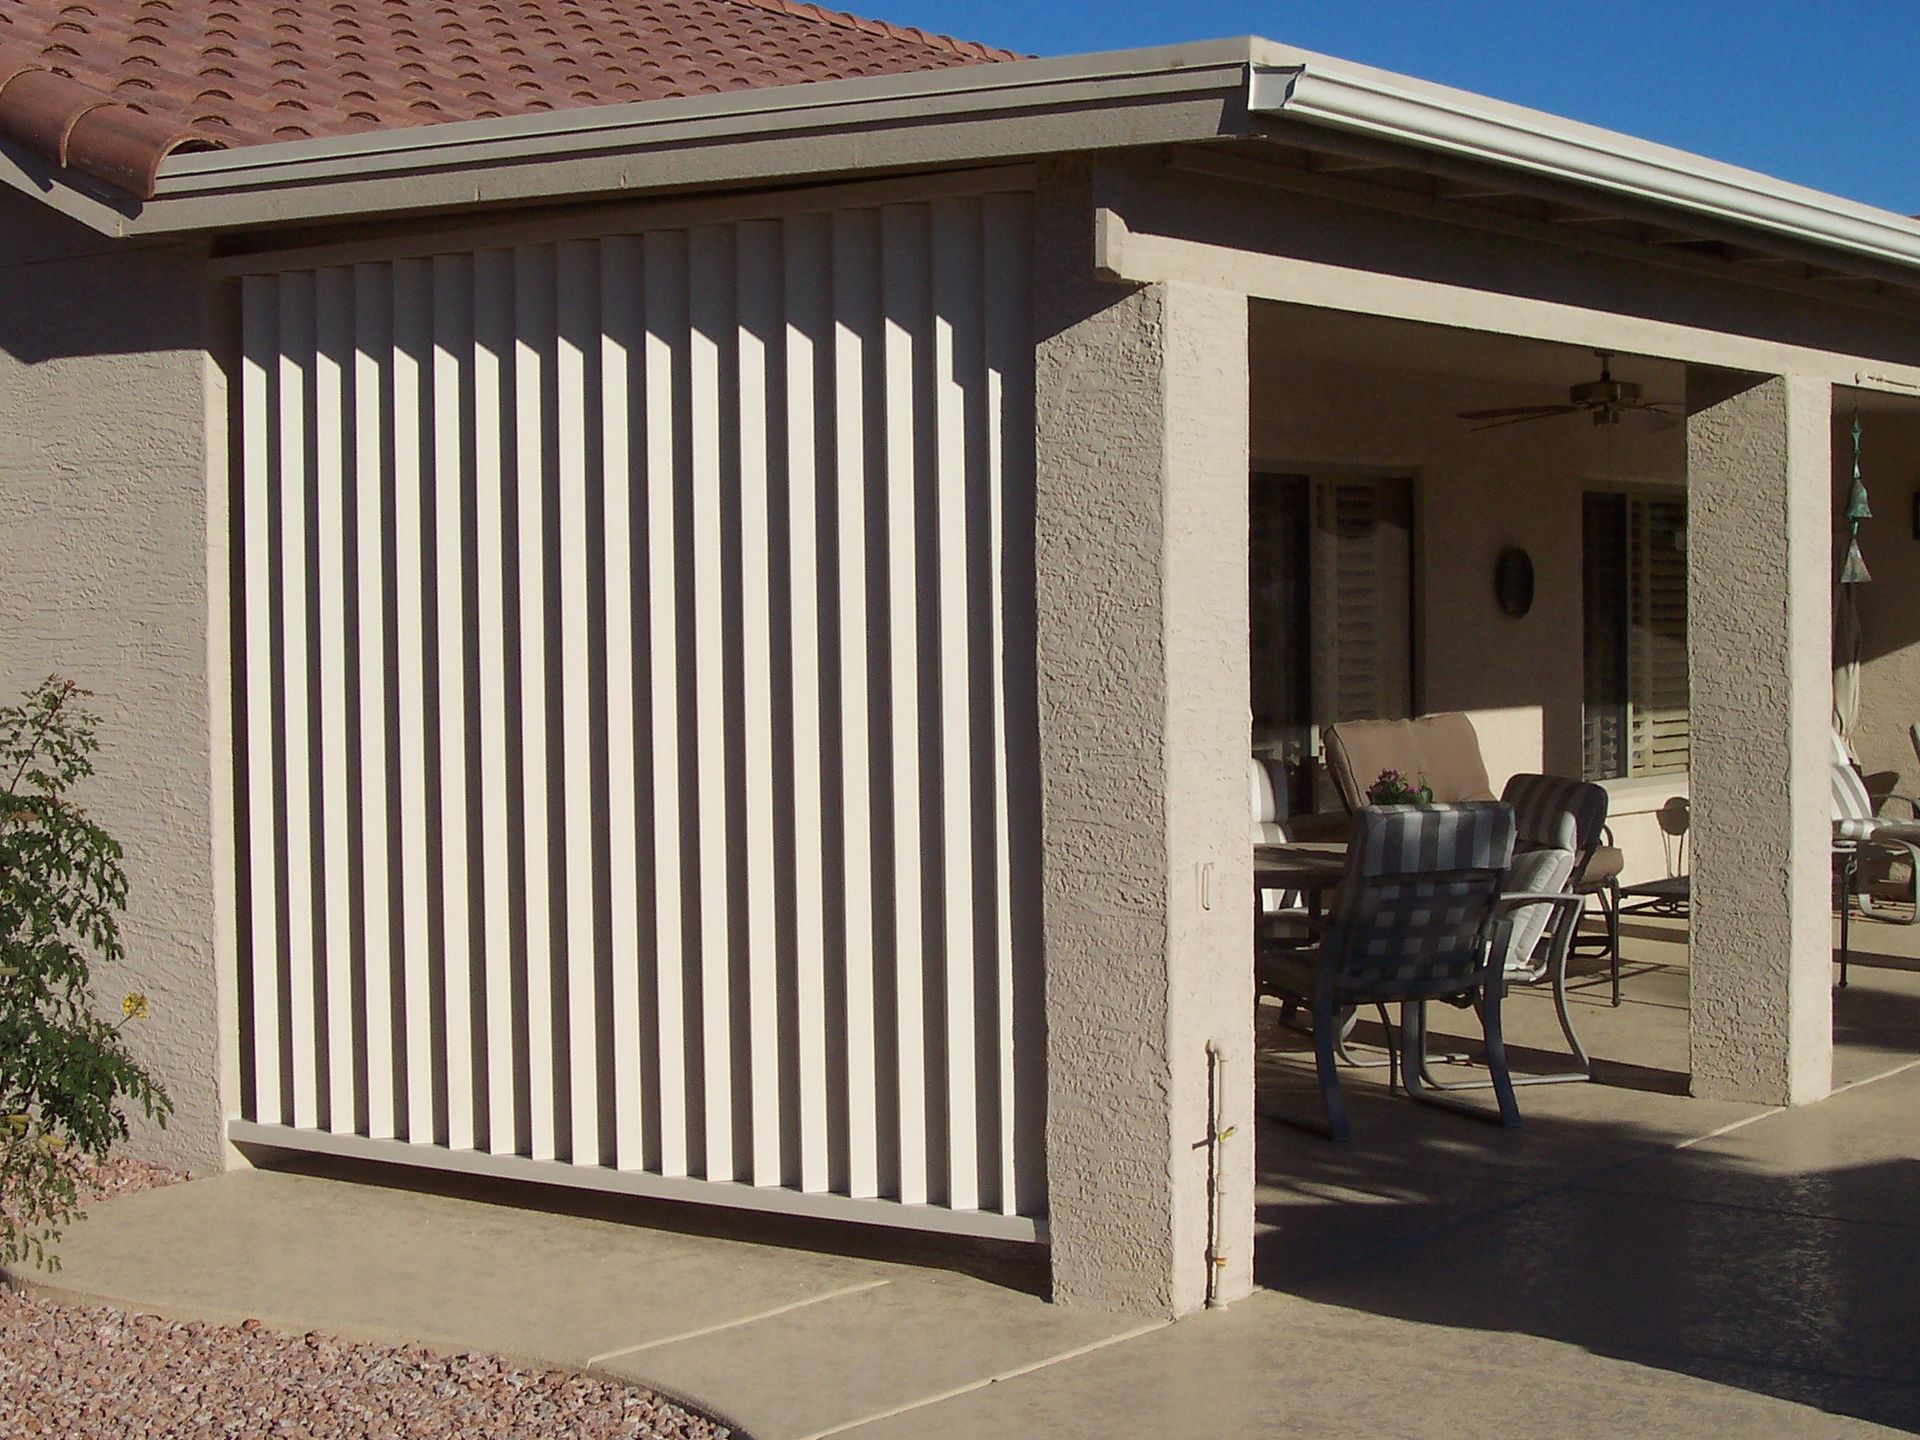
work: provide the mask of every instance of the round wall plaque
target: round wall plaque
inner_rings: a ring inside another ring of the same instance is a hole
[[[1534,569],[1528,552],[1518,547],[1509,547],[1502,551],[1496,563],[1495,580],[1496,599],[1501,611],[1511,618],[1523,618],[1530,610],[1534,596]]]

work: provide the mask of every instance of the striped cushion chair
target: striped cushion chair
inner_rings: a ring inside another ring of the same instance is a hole
[[[1262,986],[1297,997],[1312,1010],[1317,1067],[1332,1138],[1344,1141],[1350,1133],[1335,1067],[1342,1010],[1350,1005],[1401,1004],[1401,1056],[1424,1054],[1425,1001],[1482,994],[1480,1010],[1501,1124],[1518,1125],[1519,1114],[1505,1060],[1500,1024],[1500,985],[1485,982],[1503,968],[1512,928],[1500,905],[1515,842],[1514,812],[1501,802],[1473,802],[1448,805],[1364,807],[1353,816],[1346,872],[1318,947],[1292,956],[1263,957]],[[1466,1110],[1424,1090],[1415,1063],[1398,1066],[1410,1097]]]

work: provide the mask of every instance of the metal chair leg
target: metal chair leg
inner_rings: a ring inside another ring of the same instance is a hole
[[[1493,1018],[1490,1029],[1485,1010],[1482,1015],[1483,1033],[1489,1039],[1489,1062],[1497,1057],[1499,1063],[1493,1079],[1477,1087],[1471,1083],[1431,1086],[1417,1057],[1425,1055],[1426,1039],[1425,1002],[1409,1000],[1402,1003],[1401,1071],[1409,1099],[1485,1121],[1511,1127],[1519,1123],[1519,1114],[1505,1063],[1504,1049],[1501,1043],[1496,999],[1492,1003]],[[1498,1096],[1499,1112],[1494,1114],[1479,1106],[1465,1104],[1441,1092],[1459,1088],[1482,1088],[1490,1084]]]
[[[1857,855],[1849,852],[1842,860],[1840,879],[1840,977],[1837,988],[1843,990],[1847,988],[1850,945],[1850,926],[1851,896],[1856,884],[1857,866]]]
[[[1481,1016],[1489,1066],[1499,1109],[1500,1123],[1507,1128],[1517,1128],[1522,1121],[1513,1084],[1507,1065],[1501,1021],[1501,986],[1493,985],[1487,988],[1481,1009]]]
[[[1539,1074],[1524,1073],[1510,1076],[1509,1083],[1514,1086],[1587,1082],[1592,1079],[1592,1061],[1577,1033],[1567,1003],[1566,958],[1563,954],[1552,970],[1553,995],[1561,1026],[1579,1069]],[[1430,1089],[1444,1092],[1493,1088],[1498,1089],[1498,1081],[1493,1078],[1490,1058],[1488,1078],[1449,1080],[1436,1079],[1431,1070],[1432,1059],[1423,1049],[1416,1059],[1409,1062],[1417,1065],[1421,1082]],[[1475,1005],[1485,1026],[1485,1008],[1483,1000]]]
[[[1858,886],[1857,873],[1855,879],[1855,899],[1862,914],[1888,924],[1911,925],[1920,919],[1920,847],[1902,843],[1874,842],[1877,848],[1906,851],[1912,871],[1912,879],[1915,890],[1915,902],[1913,910],[1905,916],[1897,915]]]
[[[1338,1080],[1336,1051],[1339,1011],[1330,1006],[1316,1003],[1314,1010],[1314,1034],[1316,1067],[1328,1120],[1330,1140],[1343,1142],[1350,1139],[1350,1128]]]
[[[1622,1003],[1621,986],[1621,943],[1620,920],[1621,902],[1620,887],[1617,879],[1609,879],[1602,892],[1602,904],[1608,920],[1608,948],[1611,976],[1611,1005],[1617,1009]],[[1576,1040],[1575,1049],[1579,1048]]]
[[[1385,1060],[1373,1060],[1357,1058],[1347,1047],[1347,1042],[1357,1023],[1358,1014],[1357,1007],[1347,1006],[1340,1013],[1341,1022],[1335,1044],[1337,1056],[1344,1063],[1355,1068],[1390,1068],[1393,1063],[1391,1041],[1389,1038],[1389,1057]],[[1384,1006],[1380,1006],[1380,1013],[1384,1025],[1386,1019]]]

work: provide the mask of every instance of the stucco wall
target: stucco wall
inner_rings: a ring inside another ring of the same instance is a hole
[[[1703,375],[1690,396],[1689,647],[1693,708],[1694,833],[1696,846],[1690,939],[1691,1071],[1694,1094],[1769,1104],[1807,1103],[1830,1090],[1832,1052],[1829,714],[1827,509],[1831,389],[1825,382],[1794,376],[1726,383]]]
[[[1684,428],[1631,422],[1607,434],[1576,416],[1477,432],[1456,417],[1463,410],[1551,401],[1556,388],[1517,380],[1474,378],[1431,371],[1337,361],[1256,346],[1252,370],[1252,460],[1257,470],[1373,472],[1412,475],[1416,505],[1417,703],[1424,711],[1465,710],[1475,715],[1494,789],[1513,773],[1542,766],[1550,773],[1579,774],[1582,766],[1582,498],[1585,491],[1613,486],[1684,486],[1686,470]],[[1614,831],[1629,857],[1628,881],[1669,873],[1669,846],[1652,813],[1687,792],[1685,775],[1619,784]],[[1493,581],[1495,561],[1508,545],[1526,549],[1534,563],[1535,597],[1529,614],[1516,620],[1499,611]]]
[[[132,989],[150,996],[153,1018],[129,1028],[130,1045],[165,1079],[177,1111],[165,1134],[138,1127],[134,1152],[205,1171],[222,1165],[208,749],[204,292],[201,264],[190,251],[122,249],[9,193],[0,193],[0,546],[7,581],[0,591],[0,693],[10,702],[42,676],[58,671],[91,690],[102,721],[98,773],[86,796],[94,816],[125,845],[132,890],[123,929],[129,960],[100,979],[109,1001]]]
[[[1242,298],[1177,287],[1132,290],[1086,278],[1076,264],[1090,215],[1082,178],[1066,171],[1041,191],[1036,228],[1036,604],[1048,1061],[1048,1180],[1056,1300],[1171,1314],[1200,1305],[1206,1286],[1206,1042],[1226,1046],[1226,1117],[1241,1137],[1225,1155],[1225,1296],[1251,1287],[1251,978],[1245,963],[1252,880],[1246,843],[1245,767],[1250,741],[1247,682],[1245,308]]]

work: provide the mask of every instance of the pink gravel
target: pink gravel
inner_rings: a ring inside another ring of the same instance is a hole
[[[425,1440],[435,1436],[504,1440],[725,1440],[727,1429],[640,1387],[553,1370],[519,1367],[487,1354],[437,1354],[421,1347],[353,1344],[320,1334],[286,1335],[249,1320],[238,1326],[180,1322],[115,1309],[76,1306],[0,1288],[0,1437],[60,1436],[78,1440],[195,1440],[199,1437],[280,1436],[316,1440]],[[115,1158],[92,1176],[97,1202],[185,1179],[179,1171]]]

